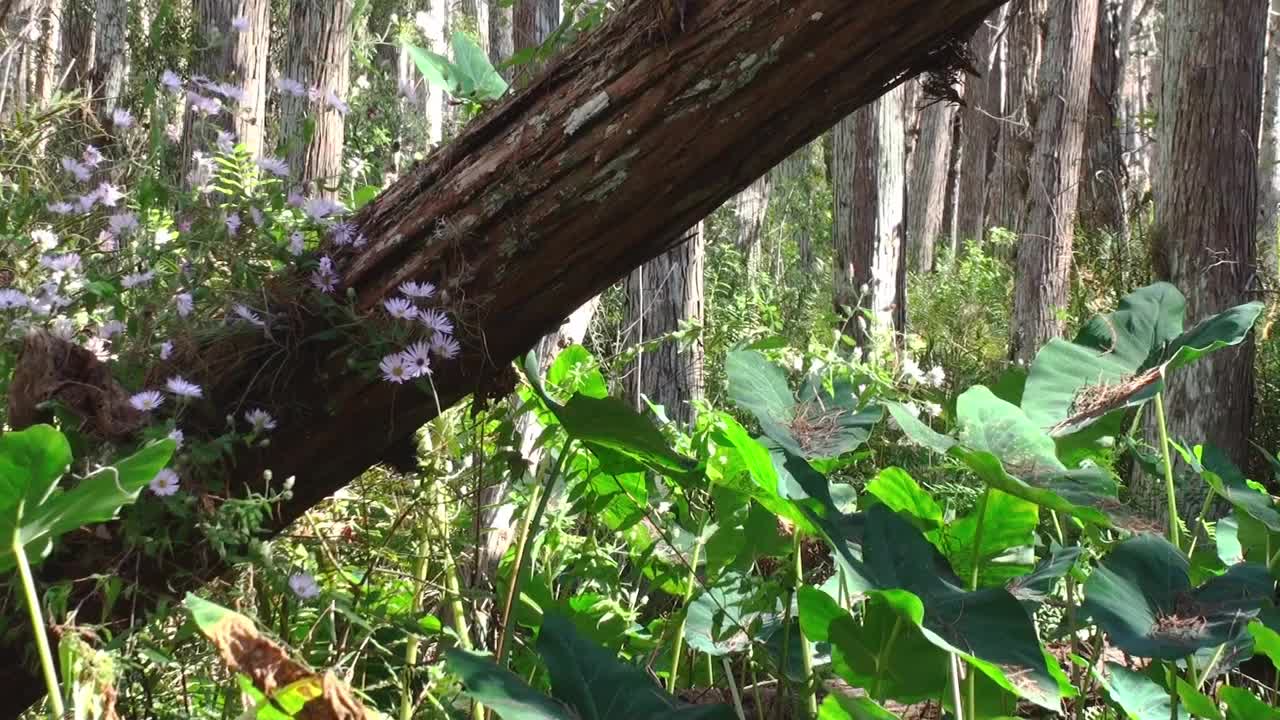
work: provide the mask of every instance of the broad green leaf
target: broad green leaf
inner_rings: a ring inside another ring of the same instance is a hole
[[[897,716],[882,707],[874,701],[865,697],[853,697],[834,693],[827,696],[819,708],[818,720],[897,720]]]
[[[460,677],[468,694],[492,710],[503,720],[571,720],[574,716],[570,710],[559,703],[538,693],[512,672],[500,667],[488,656],[455,648],[445,651],[446,663],[449,670]]]
[[[1204,718],[1208,720],[1222,720],[1222,715],[1216,702],[1208,696],[1202,693],[1181,677],[1175,677],[1176,690],[1181,703],[1193,717]]]
[[[1274,610],[1265,610],[1262,619],[1253,620],[1249,623],[1248,630],[1254,641],[1254,647],[1256,652],[1269,658],[1279,673],[1280,671],[1280,635],[1273,626],[1280,626],[1280,622],[1275,622]],[[1272,622],[1265,621],[1272,618]]]
[[[1190,720],[1185,707],[1179,705],[1175,717],[1173,702],[1168,692],[1154,681],[1142,674],[1130,670],[1114,663],[1106,663],[1106,676],[1098,676],[1101,683],[1115,703],[1120,706],[1132,720]]]
[[[935,431],[923,422],[914,414],[902,404],[895,402],[885,402],[885,406],[896,424],[900,427],[906,436],[915,443],[940,454],[946,454],[958,444],[955,439]]]
[[[789,425],[794,415],[795,400],[789,387],[785,373],[756,351],[730,351],[726,357],[725,368],[728,379],[728,395],[737,406],[748,411],[757,419],[766,435],[777,440],[790,437]]]
[[[633,718],[637,720],[734,720],[733,709],[726,705],[683,706],[656,686],[641,668],[621,662],[611,653],[584,640],[565,617],[550,613],[545,617],[537,642],[537,651],[545,662],[551,682],[552,695],[570,707],[579,720],[616,720],[620,718]]]
[[[457,96],[461,89],[455,68],[448,59],[434,52],[406,43],[404,47],[410,57],[423,75],[429,85],[443,90],[451,95]]]
[[[1029,572],[1034,559],[1032,547],[1039,522],[1038,507],[1033,503],[994,489],[988,491],[986,499],[974,512],[941,527],[927,536],[943,553],[956,573],[963,578],[969,578],[976,558],[978,564],[978,587],[1002,586],[1011,579]],[[981,522],[977,512],[978,508],[984,510]]]
[[[563,393],[561,397],[570,396],[576,392],[593,398],[603,398],[608,396],[607,386],[595,357],[581,345],[575,344],[567,347],[558,354],[547,371],[546,382]]]
[[[1270,532],[1280,532],[1280,513],[1270,495],[1263,490],[1251,487],[1240,470],[1219,450],[1213,446],[1204,446],[1200,452],[1201,475],[1214,491],[1237,509],[1263,524]]]
[[[1257,616],[1262,602],[1270,595],[1271,581],[1264,567],[1251,564],[1237,565],[1199,588],[1192,588],[1187,558],[1160,536],[1140,535],[1118,543],[1092,573],[1085,586],[1085,601],[1081,609],[1096,621],[1109,635],[1112,643],[1127,653],[1140,657],[1171,659],[1181,658],[1199,649],[1226,643],[1243,631],[1249,620]]]
[[[848,614],[829,593],[812,586],[803,585],[797,589],[797,606],[802,630],[809,641],[817,643],[829,641],[829,627],[835,620]]]
[[[1224,686],[1219,691],[1222,699],[1227,706],[1227,720],[1277,720],[1280,716],[1280,710],[1259,699],[1249,691],[1242,688]]]
[[[685,640],[691,648],[713,656],[720,656],[745,650],[753,640],[749,630],[761,613],[759,607],[753,607],[753,602],[757,604],[757,584],[746,576],[738,573],[728,573],[721,577],[715,586],[702,590],[688,606],[684,628]]]
[[[717,429],[713,434],[714,441],[723,448],[733,448],[736,461],[743,471],[734,471],[724,468],[714,481],[754,499],[776,516],[785,518],[807,532],[812,533],[815,529],[804,512],[792,501],[781,495],[779,475],[773,456],[765,446],[749,436],[745,429],[728,415],[722,413],[717,420]]]
[[[1068,573],[1083,549],[1077,545],[1065,548],[1055,547],[1048,558],[1044,559],[1029,573],[1010,580],[1005,587],[1013,596],[1026,605],[1038,605],[1050,595],[1058,581]]]
[[[943,511],[934,500],[906,471],[896,467],[882,469],[867,485],[865,491],[896,512],[904,512],[920,521],[925,530],[931,530],[943,526]]]
[[[499,99],[508,89],[507,83],[491,64],[486,53],[464,33],[455,31],[452,39],[455,67],[465,96],[480,101],[490,101]]]
[[[13,542],[21,542],[27,555],[37,562],[48,554],[57,538],[80,527],[113,519],[121,507],[135,501],[139,493],[167,463],[174,449],[174,442],[166,440],[146,446],[133,455],[94,472],[67,490],[59,490],[58,482],[71,460],[70,448],[62,434],[48,425],[37,425],[22,431],[0,434],[0,515],[0,572],[15,565]]]

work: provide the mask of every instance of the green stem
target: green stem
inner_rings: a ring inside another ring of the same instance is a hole
[[[969,585],[969,591],[976,591],[978,587],[980,567],[982,558],[982,544],[985,528],[985,518],[990,492],[990,486],[986,486],[980,498],[977,508],[977,517],[975,526]],[[965,673],[966,693],[967,704],[966,709],[967,717],[972,718],[976,717],[976,674],[974,667],[968,666]]]
[[[1164,393],[1160,392],[1155,395],[1155,409],[1163,462],[1163,467],[1165,479],[1167,507],[1170,540],[1173,545],[1180,548],[1180,532],[1176,501],[1176,493],[1170,448],[1162,397]]]
[[[962,709],[962,696],[960,688],[960,660],[956,654],[952,653],[949,656],[952,698],[955,720],[964,720],[966,716]],[[972,715],[967,716],[972,718]]]
[[[519,595],[521,580],[524,570],[531,558],[528,546],[533,542],[555,485],[559,478],[569,454],[572,438],[566,438],[554,465],[548,476],[536,509],[522,533],[516,552],[516,559],[503,612],[503,626],[495,651],[496,662],[502,666],[507,651],[514,624],[513,612],[515,602]]]
[[[687,618],[687,610],[697,583],[696,574],[704,543],[705,521],[700,529],[692,554],[689,569],[688,583],[683,600],[683,606],[685,610],[677,626],[675,634],[671,668],[667,683],[667,689],[670,694],[674,694],[678,677],[680,661],[683,650],[683,639]]]
[[[722,656],[721,659],[736,714],[739,720],[746,720],[745,713],[740,694],[736,684],[730,663],[727,656]]]
[[[818,718],[818,707],[816,694],[813,685],[813,676],[812,655],[802,627],[798,627],[799,635],[802,665],[804,676],[802,691],[805,700],[809,718]],[[794,556],[796,579],[796,586],[800,587],[804,581],[802,534],[797,529],[795,533]]]
[[[412,720],[415,704],[412,683],[416,667],[418,663],[421,640],[416,634],[410,634],[406,642],[403,684],[399,715],[399,720]],[[430,541],[430,537],[423,526],[418,532],[417,557],[414,575],[415,583],[412,604],[413,617],[420,616],[424,608],[422,600],[427,579],[429,564],[428,550]]]
[[[879,701],[883,699],[881,692],[884,672],[881,666],[881,661],[888,658],[891,653],[901,628],[901,617],[896,615],[895,616],[894,624],[883,651],[876,659],[876,675],[873,686],[871,696],[873,700]]]
[[[1226,643],[1219,645],[1209,662],[1205,667],[1204,670],[1193,678],[1193,685],[1199,692],[1202,688],[1204,683],[1220,660],[1226,647]],[[1189,658],[1189,666],[1194,670],[1193,660]]]
[[[23,544],[15,532],[12,547],[19,570],[30,618],[48,694],[51,718],[59,720],[66,714],[43,619],[41,605]],[[21,518],[23,501],[19,501],[18,516]]]

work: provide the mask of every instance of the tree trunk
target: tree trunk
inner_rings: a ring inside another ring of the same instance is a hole
[[[1174,284],[1187,296],[1186,313],[1192,322],[1254,298],[1248,288],[1255,269],[1255,230],[1257,218],[1257,162],[1267,10],[1267,0],[1211,2],[1200,0],[1170,0],[1166,14],[1162,111],[1158,131],[1161,163],[1156,188],[1154,263],[1157,276]],[[1247,466],[1253,393],[1253,343],[1220,351],[1174,373],[1165,392],[1170,437],[1191,444],[1215,445],[1240,467]],[[1205,493],[1199,479],[1178,489],[1178,504],[1183,517],[1190,521],[1199,510]]]
[[[277,478],[298,477],[291,499],[270,515],[270,528],[279,529],[359,474],[437,413],[473,393],[478,400],[505,397],[515,384],[510,363],[582,303],[644,262],[671,248],[687,229],[805,143],[901,81],[940,63],[939,48],[972,30],[1000,0],[952,0],[944,9],[924,0],[705,0],[688,6],[683,30],[664,41],[654,38],[650,3],[625,3],[598,29],[559,57],[532,86],[489,109],[454,140],[400,179],[354,218],[370,242],[357,253],[337,248],[333,254],[356,311],[374,317],[381,302],[407,279],[436,282],[453,302],[463,355],[434,369],[435,399],[415,388],[382,382],[361,369],[370,359],[366,343],[316,335],[331,326],[323,315],[285,310],[272,314],[283,337],[314,338],[287,354],[233,335],[202,349],[200,362],[172,358],[187,378],[205,385],[208,413],[191,412],[188,436],[223,432],[225,408],[241,405],[271,407],[280,423],[269,448],[239,448],[216,479],[222,494],[260,493],[266,468]],[[122,565],[123,540],[117,535],[60,551],[40,565],[44,581],[70,583],[69,604],[95,619],[105,610],[93,581],[69,582],[109,571],[138,586],[132,602],[113,604],[105,617],[120,632],[157,602],[225,569],[220,560],[192,534],[162,560],[135,553]],[[14,718],[41,693],[42,685],[21,661],[23,638],[15,632],[4,640],[7,661],[0,669],[0,718]],[[306,283],[285,277],[277,301],[295,307]],[[740,63],[749,56],[757,59],[745,75]]]
[[[65,0],[62,19],[63,40],[61,50],[61,67],[66,71],[65,90],[91,94],[91,83],[94,71],[96,36],[94,29],[95,0]]]
[[[679,330],[682,324],[703,319],[704,295],[703,275],[704,259],[703,223],[699,223],[690,231],[688,240],[633,271],[626,280],[627,314],[625,343],[633,346]],[[670,340],[639,355],[624,377],[625,393],[639,412],[645,409],[642,397],[664,408],[667,418],[682,428],[690,428],[694,418],[692,402],[703,395],[703,350],[700,338],[685,349],[678,342]]]
[[[94,64],[90,90],[98,113],[107,118],[122,100],[128,76],[127,22],[128,14],[128,0],[96,0],[96,11],[94,17]]]
[[[233,132],[240,143],[244,144],[253,157],[258,157],[263,153],[266,106],[269,37],[270,33],[270,0],[196,0],[194,10],[199,36],[195,46],[204,49],[196,57],[195,71],[217,82],[229,83],[243,91],[243,101],[228,108],[228,112],[209,118],[208,122],[221,130]],[[204,138],[202,143],[195,136],[203,123],[189,113],[185,124],[188,150],[212,146],[212,138]],[[245,30],[237,31],[231,24],[238,17],[249,22]]]
[[[562,0],[515,0],[512,17],[512,31],[514,48],[518,52],[525,50],[534,50],[540,48],[559,25],[562,17]],[[534,57],[513,69],[515,82],[522,85],[537,75],[543,63],[542,58]]]
[[[1079,222],[1082,228],[1089,230],[1103,230],[1118,236],[1125,235],[1127,225],[1125,203],[1127,184],[1120,124],[1121,80],[1123,70],[1119,63],[1120,8],[1111,0],[1104,0],[1098,9],[1087,101],[1087,112],[1079,205]]]
[[[1277,244],[1280,240],[1280,0],[1272,0],[1268,22],[1265,82],[1264,86],[1265,100],[1262,118],[1260,151],[1258,168],[1259,186],[1258,198],[1257,253],[1260,277],[1271,290],[1280,289],[1280,259],[1278,259]]]
[[[911,163],[911,171],[907,194],[907,241],[910,252],[910,266],[913,271],[933,272],[935,264],[935,248],[938,237],[943,233],[948,172],[950,164],[955,104],[936,100],[921,111],[920,131]]]
[[[734,198],[732,202],[738,231],[737,244],[745,263],[749,287],[754,287],[761,268],[762,244],[772,185],[771,177],[767,173],[754,181]]]
[[[324,98],[329,94],[344,102],[347,93],[352,32],[351,0],[292,0],[288,22],[288,41],[282,74],[310,88],[318,88],[322,97],[318,100],[285,94],[281,98],[283,134],[289,149],[287,156],[290,171],[295,181],[314,187],[318,194],[331,196],[342,167],[345,121],[342,113]],[[314,124],[309,142],[304,136],[303,127],[308,117]]]
[[[1082,160],[1090,76],[1099,0],[1051,0],[1048,39],[1039,76],[1035,134],[1036,140],[1029,173],[1030,185],[1025,228],[1018,245],[1018,263],[1011,330],[1011,358],[1028,365],[1042,344],[1061,334],[1070,285],[1072,246]]]
[[[491,63],[497,68],[514,54],[513,17],[513,11],[511,7],[500,4],[499,0],[489,0],[489,39],[490,43],[489,54]],[[500,68],[500,72],[507,81],[511,82],[513,78],[512,68]]]
[[[999,17],[1007,11],[1003,8],[981,25],[969,44],[982,77],[965,79],[965,107],[960,109],[962,140],[958,186],[957,215],[958,251],[963,252],[964,244],[970,241],[980,243],[985,239],[991,174],[999,129],[995,120],[1001,113],[1002,67],[996,42]]]
[[[1028,174],[1035,141],[1037,78],[1044,39],[1043,24],[1048,0],[1020,0],[1010,10],[1004,115],[1005,121],[1000,124],[1001,195],[992,215],[998,224],[1016,234],[1020,234],[1025,217],[1031,180]]]
[[[446,112],[447,97],[442,88],[431,86],[422,78],[417,91],[424,105],[424,115],[427,127],[427,144],[433,149],[441,145],[445,140]],[[447,15],[447,0],[426,0],[427,9],[422,17],[426,20],[419,27],[423,34],[428,49],[446,57],[450,57],[450,42],[446,35]],[[406,65],[410,62],[406,57]]]
[[[473,36],[482,50],[488,55],[491,47],[490,34],[489,0],[461,0],[459,6],[462,23],[461,27],[454,27],[464,31]]]
[[[883,333],[899,333],[905,328],[905,300],[902,256],[905,236],[905,155],[904,92],[900,86],[841,121],[834,130],[833,187],[835,207],[833,231],[834,261],[834,300],[837,312],[844,315],[851,311],[858,316],[850,321],[859,345],[866,346]]]

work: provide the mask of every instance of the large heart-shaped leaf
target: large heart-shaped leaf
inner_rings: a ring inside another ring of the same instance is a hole
[[[1106,663],[1106,675],[1095,674],[1114,702],[1121,707],[1132,720],[1190,720],[1185,707],[1179,705],[1174,716],[1174,703],[1168,691],[1146,676],[1113,663]]]
[[[1119,543],[1091,574],[1085,586],[1085,601],[1082,607],[1108,634],[1112,642],[1124,652],[1140,657],[1167,659],[1181,658],[1202,648],[1225,644],[1243,632],[1271,591],[1271,580],[1264,566],[1249,564],[1237,565],[1198,588],[1192,588],[1187,558],[1163,538],[1152,535],[1140,535]]]
[[[712,656],[721,656],[746,649],[752,641],[751,628],[761,614],[761,608],[756,607],[758,583],[754,583],[746,576],[736,572],[723,575],[715,586],[704,589],[688,606],[684,628],[684,637],[690,647]]]
[[[474,42],[466,33],[455,31],[452,40],[454,64],[463,96],[477,101],[491,101],[500,99],[507,92],[508,84],[490,63],[487,53]]]
[[[445,652],[447,665],[450,671],[459,676],[468,694],[492,710],[503,720],[570,720],[573,716],[572,712],[562,704],[537,692],[511,671],[501,668],[489,656],[454,648]]]
[[[1222,688],[1220,692],[1222,699],[1227,704],[1227,720],[1277,720],[1280,716],[1280,710],[1262,700],[1246,689],[1227,686]]]
[[[1038,507],[1033,503],[997,490],[989,490],[985,500],[971,513],[939,528],[927,536],[945,555],[954,571],[962,578],[970,578],[976,561],[978,587],[1002,586],[1012,579],[1029,572],[1034,561],[1033,545],[1039,521]]]
[[[0,571],[14,567],[13,540],[21,542],[27,555],[35,561],[48,555],[58,537],[82,526],[112,520],[121,507],[135,501],[139,493],[167,463],[174,449],[174,442],[166,440],[148,445],[129,457],[93,472],[68,490],[59,490],[58,485],[71,460],[71,451],[65,437],[48,425],[37,425],[25,430],[0,434],[0,539]]]
[[[1184,296],[1172,285],[1161,282],[1139,289],[1122,299],[1114,313],[1096,316],[1085,325],[1073,341],[1053,339],[1040,350],[1032,364],[1021,405],[1035,425],[1055,436],[1066,436],[1118,410],[1145,402],[1163,387],[1164,375],[1210,352],[1242,342],[1264,307],[1256,302],[1238,306],[1212,317],[1183,332]]]

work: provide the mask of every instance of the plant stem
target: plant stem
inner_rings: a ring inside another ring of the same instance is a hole
[[[880,656],[876,660],[876,676],[874,680],[871,696],[873,700],[879,701],[883,699],[881,692],[883,679],[883,669],[880,662],[888,658],[897,639],[901,626],[901,616],[895,615],[894,623],[889,637]]]
[[[572,439],[567,437],[561,447],[560,452],[552,469],[548,476],[535,510],[525,527],[516,550],[515,562],[508,592],[504,605],[502,630],[495,651],[495,658],[498,665],[503,665],[514,624],[513,612],[515,603],[518,598],[523,571],[531,557],[527,546],[532,543],[536,535],[554,486],[558,480],[568,456]]]
[[[412,679],[418,662],[421,640],[415,633],[406,638],[405,663],[402,694],[399,712],[399,720],[412,720],[415,704],[412,689]],[[412,604],[413,617],[419,617],[423,610],[423,588],[426,583],[429,565],[429,534],[422,527],[418,532],[417,557],[414,576],[415,582]]]
[[[797,627],[800,643],[801,659],[804,676],[802,691],[805,699],[809,718],[817,718],[818,712],[816,693],[812,685],[813,677],[812,655],[802,627]],[[795,534],[794,557],[797,588],[804,583],[802,535],[797,528]],[[784,665],[784,674],[786,669]]]
[[[670,674],[668,678],[667,689],[669,693],[674,694],[678,677],[680,661],[683,650],[683,636],[687,619],[687,610],[697,583],[696,578],[697,567],[700,560],[704,542],[705,528],[705,521],[699,531],[698,537],[693,550],[689,571],[688,583],[683,600],[684,611],[676,629]]]
[[[721,659],[736,713],[739,720],[746,720],[745,713],[739,692],[735,682],[731,666],[727,656],[722,656]]]
[[[1176,547],[1180,548],[1180,532],[1176,501],[1176,493],[1169,442],[1163,403],[1163,392],[1155,394],[1155,409],[1162,454],[1165,480],[1170,542]]]
[[[1193,685],[1198,691],[1202,690],[1203,684],[1220,660],[1226,647],[1226,643],[1219,645],[1212,657],[1201,673],[1193,677]],[[1194,666],[1189,658],[1189,664],[1194,674]]]
[[[12,547],[19,570],[30,618],[48,694],[51,718],[59,720],[66,714],[44,623],[41,605],[23,544],[15,531]],[[19,501],[18,516],[21,518],[23,501]]]
[[[949,654],[952,697],[953,705],[953,713],[955,720],[963,720],[966,716],[962,710],[962,697],[959,679],[960,670],[959,666],[960,664],[958,656],[953,653]]]
[[[975,526],[969,585],[969,591],[976,591],[978,587],[980,568],[982,557],[982,544],[985,528],[985,518],[989,497],[991,491],[989,486],[985,486],[977,507],[977,517]],[[965,714],[970,718],[976,717],[976,673],[974,667],[970,666],[966,668],[965,676],[967,705]],[[956,658],[957,665],[960,659]]]

